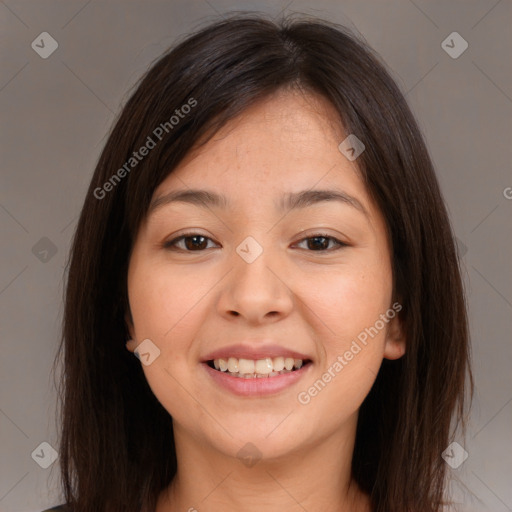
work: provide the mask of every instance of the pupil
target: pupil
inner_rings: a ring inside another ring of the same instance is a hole
[[[317,242],[320,240],[324,240],[324,244],[320,244],[320,248],[327,248],[329,243],[329,240],[326,238],[328,237],[314,237],[310,239],[310,242],[314,242],[313,241]],[[314,243],[308,243],[310,249],[312,246],[314,246]],[[318,248],[318,245],[315,246]]]
[[[204,241],[206,238],[202,236],[190,236],[185,239],[185,242],[188,249],[194,249],[201,248],[205,248]],[[203,239],[203,243],[198,246],[197,244],[189,243],[192,239],[196,240],[199,239]]]

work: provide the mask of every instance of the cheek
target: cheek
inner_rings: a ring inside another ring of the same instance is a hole
[[[307,304],[313,313],[320,331],[324,336],[321,341],[326,354],[332,359],[336,355],[345,351],[352,341],[378,321],[381,314],[385,314],[390,306],[392,285],[391,272],[390,268],[381,264],[363,266],[348,266],[338,271],[333,271],[321,276],[316,276],[311,283],[307,281],[302,293],[307,299]],[[374,345],[383,345],[384,329],[380,328],[382,336],[374,336],[377,341]]]
[[[371,388],[382,363],[387,323],[381,320],[390,307],[392,286],[391,269],[385,258],[374,260],[365,265],[355,264],[321,279],[316,279],[315,292],[309,295],[315,315],[321,322],[317,320],[319,338],[318,343],[322,356],[317,372],[298,397],[300,403],[307,406],[308,413],[325,419],[325,410],[330,410],[328,423],[333,427],[343,421],[358,409]]]
[[[381,320],[381,315],[385,315],[389,308],[390,293],[388,288],[376,280],[377,275],[355,274],[329,281],[329,287],[336,285],[336,291],[322,292],[318,287],[316,294],[318,307],[315,312],[322,321],[318,323],[318,351],[321,355],[315,374],[303,387],[297,397],[298,401],[305,410],[309,418],[317,418],[323,423],[322,428],[334,429],[357,411],[372,387],[382,362],[387,324]]]
[[[149,365],[142,366],[146,379],[154,395],[171,416],[181,423],[187,424],[188,418],[202,418],[206,412],[191,395],[190,376],[190,361],[197,356],[194,341],[198,338],[197,331],[202,324],[201,319],[205,313],[204,309],[207,305],[206,296],[219,279],[208,279],[203,272],[200,279],[196,273],[171,271],[162,265],[133,266],[133,278],[129,280],[129,295],[133,318],[136,338],[139,343],[148,337],[160,350],[160,355]],[[193,425],[188,426],[193,429]]]
[[[205,297],[215,284],[214,276],[210,279],[204,274],[199,275],[188,270],[171,271],[169,267],[154,265],[146,268],[136,268],[133,273],[134,277],[129,283],[129,297],[137,338],[147,338],[159,340],[163,346],[174,345],[181,340],[186,341],[190,336],[185,334],[197,324],[197,315],[201,312]]]

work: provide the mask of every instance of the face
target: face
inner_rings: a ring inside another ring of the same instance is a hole
[[[130,351],[146,339],[140,350],[144,373],[154,394],[173,418],[176,440],[189,438],[223,455],[235,456],[246,443],[252,443],[262,457],[280,457],[342,434],[355,426],[358,409],[372,386],[384,357],[394,359],[403,355],[405,349],[397,314],[398,302],[393,308],[390,246],[384,220],[364,186],[355,161],[349,161],[337,147],[349,134],[343,133],[332,107],[322,98],[281,91],[246,111],[216,134],[206,145],[192,152],[156,189],[147,219],[141,226],[133,248],[128,274],[128,292],[132,317]],[[201,190],[210,194],[173,200],[171,194]],[[289,199],[304,191],[310,192],[297,202]],[[328,201],[321,191],[340,194]],[[223,196],[223,200],[211,201],[212,196]]]

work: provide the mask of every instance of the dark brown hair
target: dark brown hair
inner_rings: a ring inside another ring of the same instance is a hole
[[[98,162],[81,213],[72,244],[66,288],[63,333],[59,354],[64,357],[60,388],[61,412],[60,462],[64,495],[74,512],[153,510],[160,491],[168,485],[177,471],[171,417],[155,397],[146,380],[139,361],[124,347],[129,335],[124,318],[129,309],[127,294],[127,270],[133,242],[154,191],[192,148],[257,101],[280,89],[291,88],[324,96],[338,112],[346,134],[353,133],[367,146],[356,162],[368,190],[385,217],[392,244],[394,297],[400,301],[407,343],[406,355],[395,361],[384,360],[373,387],[361,406],[352,465],[354,478],[370,496],[377,512],[440,512],[446,485],[446,466],[441,456],[458,427],[465,428],[465,391],[473,392],[465,301],[460,269],[449,219],[430,158],[419,128],[401,92],[376,54],[346,28],[316,19],[283,19],[277,23],[255,14],[237,14],[196,31],[159,59],[143,77],[117,119]],[[128,171],[126,164],[159,126],[167,122],[165,137]],[[193,99],[196,106],[173,125],[168,120]],[[123,165],[126,171],[120,179],[111,179]]]

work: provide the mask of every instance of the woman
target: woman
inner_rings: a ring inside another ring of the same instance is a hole
[[[62,425],[60,453],[64,498],[72,512],[98,511],[259,510],[439,512],[446,500],[447,472],[441,454],[453,438],[451,425],[464,427],[464,389],[472,390],[465,302],[452,231],[427,148],[407,103],[377,55],[342,28],[320,20],[285,20],[277,24],[259,16],[244,15],[214,23],[187,38],[153,65],[121,112],[97,164],[74,237],[68,275],[63,336]]]

